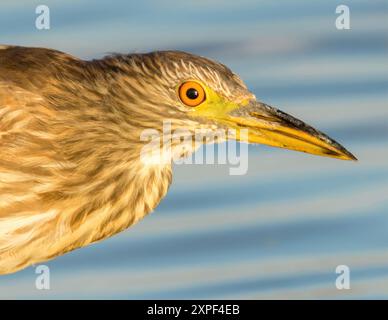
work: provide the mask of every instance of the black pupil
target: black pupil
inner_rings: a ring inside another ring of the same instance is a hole
[[[197,90],[193,88],[189,88],[186,92],[186,95],[188,98],[193,100],[197,98],[199,94]]]

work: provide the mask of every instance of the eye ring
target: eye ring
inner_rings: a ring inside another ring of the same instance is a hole
[[[179,97],[182,103],[186,105],[191,107],[195,107],[199,105],[204,101],[205,101],[206,97],[205,91],[201,84],[195,81],[186,81],[180,85],[178,92]]]

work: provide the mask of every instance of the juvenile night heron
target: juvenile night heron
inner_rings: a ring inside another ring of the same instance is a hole
[[[155,129],[161,132],[164,120],[169,120],[173,129],[183,128],[192,132],[198,129],[235,129],[237,141],[242,128],[249,128],[249,142],[263,144],[346,160],[355,160],[354,156],[339,144],[322,133],[289,115],[256,100],[237,75],[221,64],[192,54],[174,51],[153,52],[145,54],[113,55],[100,60],[84,61],[54,50],[13,46],[0,46],[0,274],[15,272],[31,264],[50,259],[69,251],[111,236],[137,222],[154,209],[165,195],[171,182],[171,161],[147,165],[139,159],[144,142],[139,138],[144,129]]]

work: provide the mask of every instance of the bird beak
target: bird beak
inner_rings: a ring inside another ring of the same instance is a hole
[[[326,135],[301,121],[283,112],[265,104],[252,99],[249,102],[229,112],[225,120],[227,126],[237,129],[237,140],[241,140],[241,129],[248,129],[248,142],[261,144],[294,150],[311,154],[347,160],[357,160],[355,156],[348,151],[341,145]]]

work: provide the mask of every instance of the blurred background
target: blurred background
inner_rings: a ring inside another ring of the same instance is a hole
[[[245,176],[229,176],[229,165],[180,165],[175,167],[173,184],[167,196],[155,211],[138,224],[112,238],[68,254],[47,263],[51,273],[51,290],[40,291],[35,288],[35,268],[31,267],[15,274],[0,277],[0,299],[64,299],[68,298],[145,299],[208,299],[240,298],[255,299],[333,298],[338,299],[369,298],[388,298],[388,1],[322,1],[265,1],[249,0],[231,1],[179,0],[129,2],[124,0],[112,1],[6,1],[0,3],[0,43],[55,48],[86,59],[98,58],[112,52],[130,53],[166,49],[179,49],[206,56],[221,61],[241,76],[259,99],[303,119],[342,143],[359,158],[358,164],[258,146],[249,146],[249,170]],[[35,8],[40,4],[49,5],[51,17],[51,29],[39,31],[35,27]],[[337,30],[335,9],[340,3],[350,7],[350,30]],[[337,265],[347,265],[350,269],[350,290],[338,290],[335,285]]]

